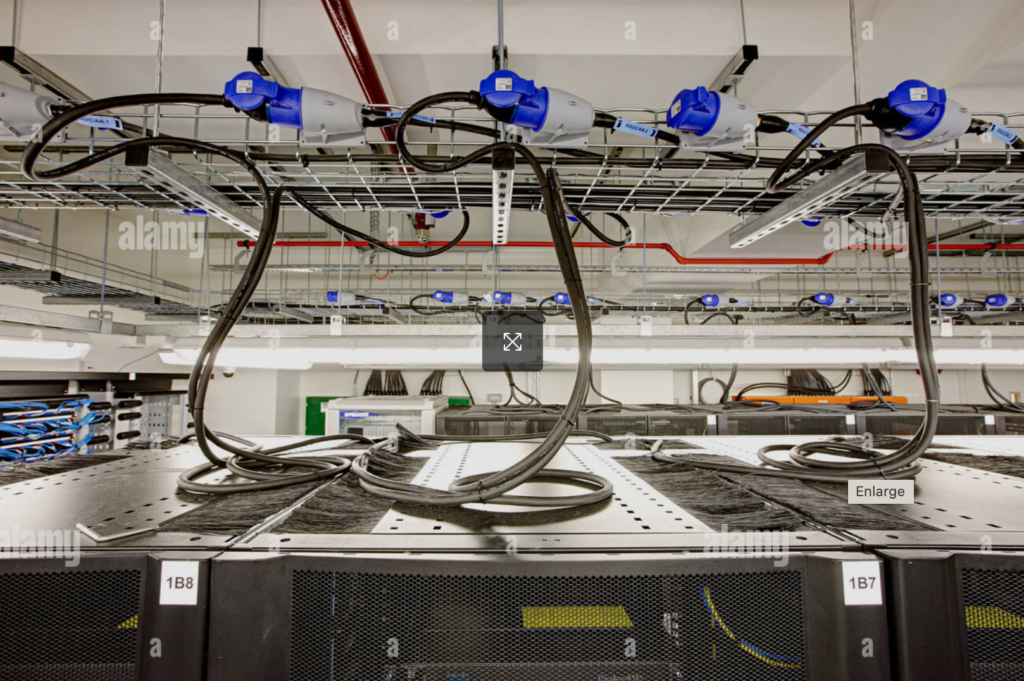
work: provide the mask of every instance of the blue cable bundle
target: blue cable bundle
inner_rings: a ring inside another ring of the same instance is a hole
[[[76,419],[76,414],[81,408],[92,404],[93,400],[87,398],[67,400],[55,405],[35,401],[13,402],[0,402],[0,460],[11,461],[22,461],[63,456],[79,453],[89,453],[88,443],[94,439],[93,425],[105,418],[101,412],[89,412]],[[76,442],[76,435],[79,430],[89,427],[89,432]]]

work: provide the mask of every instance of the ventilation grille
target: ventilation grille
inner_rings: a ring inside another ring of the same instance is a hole
[[[786,415],[776,416],[744,416],[736,417],[730,416],[726,418],[728,435],[785,435],[788,431],[788,425]]]
[[[141,572],[136,570],[118,571],[75,571],[36,573],[13,573],[0,575],[0,604],[6,640],[0,646],[0,679],[34,681],[130,681],[134,679],[140,604]]]
[[[693,416],[649,417],[650,429],[650,436],[657,436],[672,435],[689,436],[716,435],[717,431],[714,425],[710,424],[706,415]]]
[[[846,416],[840,415],[832,416],[802,415],[788,415],[789,434],[798,435],[828,435],[847,434]]]
[[[1004,434],[1011,435],[1024,435],[1024,416],[1003,416],[1004,430]]]
[[[915,434],[923,421],[923,415],[890,415],[880,414],[865,416],[865,427],[867,431],[875,435],[911,436]],[[943,414],[938,418],[937,429],[937,435],[983,435],[987,433],[983,415],[963,415]]]
[[[1006,681],[1024,679],[1024,572],[964,569],[961,573],[962,577],[968,650],[972,681]]]
[[[299,571],[293,573],[290,676],[295,681],[391,679],[498,681],[632,679],[803,680],[802,575],[793,571],[679,576],[577,577],[424,576]]]
[[[439,425],[443,428],[443,434],[448,435],[469,436],[493,436],[506,434],[506,422],[504,416],[487,417],[453,416],[449,415],[437,420]]]
[[[586,429],[610,435],[624,435],[630,433],[637,435],[647,435],[647,417],[596,416],[588,415],[586,419]]]

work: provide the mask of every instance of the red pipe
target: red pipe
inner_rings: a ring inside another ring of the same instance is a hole
[[[664,243],[646,244],[646,249],[666,251],[679,265],[716,265],[739,264],[760,264],[771,265],[826,264],[834,255],[830,253],[818,258],[755,258],[751,259],[731,258],[686,258],[678,254],[670,244]],[[290,240],[274,242],[276,247],[370,247],[371,243],[364,241],[319,241]],[[535,241],[519,241],[503,244],[498,248],[553,248],[553,242]],[[438,247],[443,246],[448,242],[438,241],[421,242],[413,241],[391,242],[396,247]],[[472,248],[492,248],[491,241],[461,241],[458,246]],[[573,244],[577,248],[613,248],[601,242],[577,242]],[[253,247],[255,241],[237,241],[239,247]],[[631,249],[643,249],[643,244],[631,244],[624,247]]]
[[[371,104],[385,105],[389,102],[382,83],[362,34],[353,9],[349,0],[321,0],[330,19],[331,23],[356,76],[367,102]],[[381,131],[387,141],[394,141],[394,133],[392,128],[382,128]]]
[[[818,258],[686,258],[678,254],[669,243],[653,243],[645,245],[647,249],[665,251],[680,265],[821,265],[828,263],[836,252],[832,252]],[[276,247],[371,247],[368,241],[325,241],[290,240],[274,242]],[[931,244],[927,247],[932,251],[959,250],[1024,250],[1024,244]],[[498,248],[553,248],[553,242],[537,241],[517,241],[504,244]],[[848,246],[840,250],[905,250],[908,246],[902,245],[887,246],[873,244]],[[399,247],[443,247],[448,242],[438,241],[419,242],[415,241],[401,241],[390,244]],[[493,243],[487,241],[461,241],[458,247],[479,248],[491,248]],[[574,248],[613,248],[601,242],[575,242]],[[240,247],[251,247],[255,245],[254,241],[240,241],[235,243]],[[630,244],[624,248],[639,249],[644,248],[644,244]]]

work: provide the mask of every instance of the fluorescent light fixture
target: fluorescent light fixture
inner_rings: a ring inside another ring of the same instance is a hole
[[[83,358],[89,353],[92,347],[87,334],[60,329],[4,324],[0,326],[0,358],[67,360]]]
[[[312,368],[312,362],[302,358],[303,352],[299,349],[243,348],[222,348],[215,359],[214,366],[222,368],[251,368],[262,369],[307,370]],[[182,348],[159,353],[159,357],[166,364],[177,366],[194,366],[200,349]]]
[[[591,357],[593,365],[600,368],[664,368],[727,367],[735,363],[741,367],[798,368],[807,366],[857,368],[864,364],[877,367],[916,368],[917,358],[913,348],[904,347],[892,339],[875,339],[875,346],[828,346],[827,342],[815,347],[770,345],[767,338],[760,347],[688,345],[679,338],[671,344],[649,347],[604,344],[593,349]],[[479,336],[431,340],[420,345],[411,339],[402,345],[387,345],[385,339],[362,339],[341,345],[327,345],[319,339],[283,338],[277,347],[267,347],[267,339],[237,339],[233,345],[222,348],[214,364],[219,367],[309,370],[313,364],[338,364],[350,368],[445,368],[479,368],[482,364],[482,350]],[[1024,367],[1024,348],[940,347],[935,350],[936,363],[941,367],[975,367],[984,363],[994,367]],[[559,339],[574,345],[546,345],[543,364],[549,369],[572,370],[578,361],[578,349],[571,338]],[[194,365],[199,347],[179,347],[160,354],[165,363],[186,366]],[[363,340],[372,341],[373,345],[357,344]]]
[[[853,192],[882,173],[887,172],[888,160],[880,162],[869,154],[863,154],[855,157],[836,170],[829,173],[813,184],[784,199],[777,205],[758,217],[743,225],[738,226],[729,233],[730,247],[736,249],[743,248],[794,222],[816,215],[824,208]]]

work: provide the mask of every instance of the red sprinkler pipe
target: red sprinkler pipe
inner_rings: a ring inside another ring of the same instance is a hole
[[[669,243],[650,243],[645,246],[650,250],[660,250],[669,254],[679,265],[708,265],[753,264],[772,265],[825,264],[833,257],[832,252],[819,258],[688,258],[681,256]],[[368,241],[324,241],[289,240],[275,242],[275,247],[371,247]],[[537,241],[517,241],[504,244],[498,248],[553,248],[553,242]],[[390,244],[399,247],[443,247],[448,242],[438,241],[421,242],[413,241],[401,241]],[[467,248],[492,248],[491,241],[462,241],[457,246]],[[614,248],[601,242],[578,242],[573,244],[577,248]],[[239,240],[236,244],[240,247],[252,247],[256,242]],[[633,249],[643,249],[643,244],[629,244],[624,248]]]
[[[688,258],[681,256],[669,243],[653,243],[645,245],[647,249],[665,251],[679,264],[696,266],[713,265],[823,265],[831,260],[835,252],[816,258]],[[978,251],[1011,251],[1024,250],[1024,244],[928,244],[929,251],[959,251],[963,250]],[[275,242],[275,247],[321,247],[336,248],[341,246],[363,248],[372,246],[368,241],[326,241],[288,240]],[[553,243],[544,241],[517,241],[504,244],[498,248],[553,248]],[[435,248],[446,245],[444,241],[399,241],[391,245],[404,248],[417,247]],[[907,245],[894,245],[888,246],[872,244],[847,246],[840,250],[905,250]],[[458,247],[473,248],[492,248],[492,243],[488,241],[461,241]],[[615,248],[601,242],[575,242],[574,248]],[[236,244],[240,247],[252,247],[256,242],[239,240]],[[643,249],[644,244],[628,244],[625,249]]]
[[[389,102],[382,83],[362,34],[353,9],[349,0],[321,0],[329,17],[334,30],[351,65],[368,104],[385,105]],[[380,129],[386,140],[394,141],[394,132],[391,127]]]

